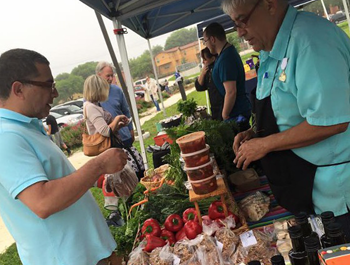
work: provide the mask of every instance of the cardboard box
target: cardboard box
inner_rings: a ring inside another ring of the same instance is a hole
[[[340,245],[332,247],[319,250],[318,255],[319,253],[320,264],[325,265],[350,265],[350,244],[342,244],[344,245]]]

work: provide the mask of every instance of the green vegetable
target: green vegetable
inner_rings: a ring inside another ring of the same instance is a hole
[[[197,107],[197,103],[195,102],[193,98],[190,99],[185,101],[180,101],[177,106],[177,110],[182,113],[185,117],[189,117],[193,116],[195,112]]]

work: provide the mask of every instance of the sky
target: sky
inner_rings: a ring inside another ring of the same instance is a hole
[[[78,0],[0,0],[0,53],[15,48],[22,48],[34,50],[45,56],[50,62],[51,69],[54,77],[61,73],[65,72],[70,73],[73,68],[86,62],[95,61],[105,61],[112,62],[96,17],[94,10]],[[142,54],[148,47],[147,40],[128,29],[128,34],[124,35],[129,58],[135,58]],[[113,22],[103,16],[104,23],[118,60],[120,62],[120,57],[115,35],[113,32]],[[166,34],[150,40],[152,46],[159,45],[164,46],[166,39],[170,34]]]

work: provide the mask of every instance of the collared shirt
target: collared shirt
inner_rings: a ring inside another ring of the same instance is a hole
[[[227,81],[236,81],[236,87],[237,91],[235,103],[230,113],[229,117],[234,118],[240,115],[240,114],[248,117],[249,119],[251,112],[251,105],[249,99],[245,90],[245,74],[242,61],[237,51],[234,46],[230,46],[223,50],[217,58],[215,62],[214,67],[212,71],[212,78],[215,85],[218,90],[224,98],[226,93],[223,83]]]
[[[342,30],[330,22],[311,13],[305,12],[298,12],[294,7],[289,7],[274,44],[271,52],[260,52],[260,65],[258,76],[257,98],[262,99],[270,95],[272,106],[280,131],[284,131],[293,127],[306,120],[309,124],[317,126],[330,126],[350,121],[350,40]],[[337,215],[344,214],[350,206],[350,163],[340,165],[327,167],[319,167],[316,173],[313,192],[313,200],[317,214],[330,209]],[[316,165],[325,165],[338,163],[350,160],[350,126],[346,132],[335,135],[315,144],[292,150],[300,157]],[[282,75],[285,75],[285,81],[283,81]]]
[[[107,101],[101,103],[102,108],[106,110],[112,114],[113,118],[114,118],[119,115],[124,115],[128,117],[129,118],[131,117],[129,107],[124,94],[121,88],[115,85],[110,85],[110,87],[109,96]],[[133,126],[132,121],[129,125],[118,130],[118,132],[120,135],[123,142],[125,141],[129,141],[132,137],[130,131],[133,130]]]
[[[30,118],[9,110],[0,108],[0,214],[7,228],[15,240],[20,257],[23,265],[43,264],[62,265],[75,264],[79,265],[96,264],[100,260],[109,256],[115,248],[116,244],[102,215],[90,191],[86,192],[80,199],[66,209],[56,213],[45,219],[40,218],[18,199],[18,195],[24,190],[37,182],[55,180],[71,174],[76,170],[63,153],[50,139],[44,129],[42,122],[35,118]]]

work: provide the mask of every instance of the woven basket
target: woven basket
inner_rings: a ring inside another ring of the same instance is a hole
[[[148,178],[146,176],[140,179],[140,183],[145,186],[146,189],[149,190],[153,188],[155,188],[159,186],[161,182],[161,180],[153,182],[144,180]]]

